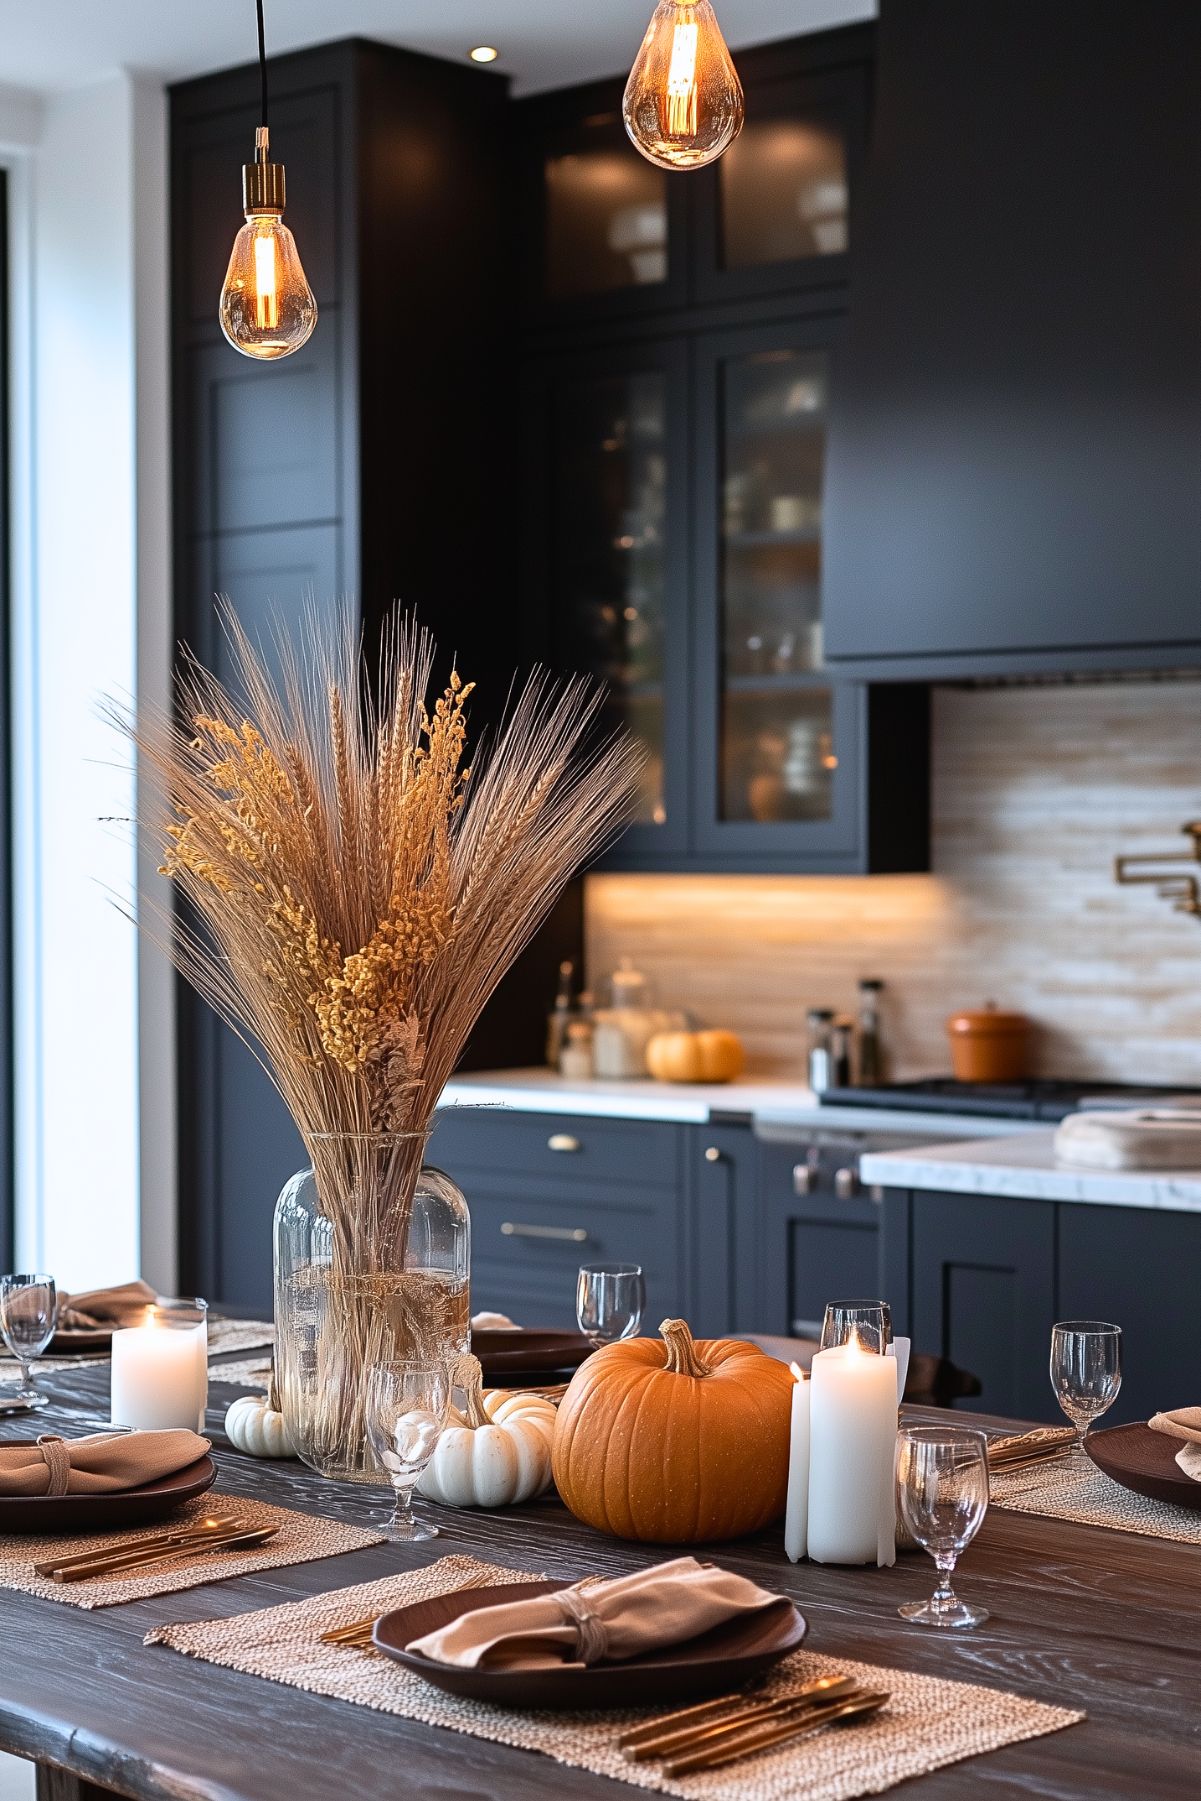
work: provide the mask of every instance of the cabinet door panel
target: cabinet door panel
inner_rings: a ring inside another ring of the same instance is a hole
[[[1186,1404],[1201,1393],[1201,1348],[1197,1328],[1197,1280],[1201,1265],[1201,1215],[1063,1203],[1057,1209],[1059,1253],[1059,1317],[1109,1320],[1123,1328],[1123,1379],[1119,1397],[1100,1425],[1147,1418],[1156,1411]]]
[[[688,185],[643,158],[628,139],[621,116],[621,87],[606,86],[520,107],[528,135],[524,152],[525,302],[531,319],[558,323],[595,316],[640,314],[683,302],[687,291]]]
[[[1056,1420],[1058,1411],[1048,1380],[1050,1330],[1056,1316],[1054,1210],[1050,1202],[922,1193],[913,1198],[911,1335],[915,1350],[942,1355],[982,1380],[982,1396],[972,1404],[984,1411],[1034,1419]]]
[[[596,355],[549,360],[526,368],[526,593],[531,613],[532,651],[561,673],[588,672],[604,680],[608,696],[604,724],[631,730],[645,751],[643,782],[635,821],[620,843],[620,858],[679,855],[687,847],[687,620],[688,395],[684,344],[654,342]]]
[[[851,209],[866,124],[866,67],[747,82],[746,121],[738,139],[696,186],[694,294],[701,300],[717,300],[844,283],[848,278],[852,228]]]
[[[281,364],[257,363],[238,354],[223,341],[196,352],[190,360],[195,457],[194,520],[196,530],[214,532],[310,525],[337,516],[341,509],[341,440],[338,398],[341,358],[341,317],[331,308],[308,343]]]
[[[824,671],[821,560],[825,418],[832,371],[832,326],[827,320],[707,334],[696,349],[697,445],[694,558],[696,595],[695,692],[701,727],[693,757],[697,848],[715,855],[853,855],[859,840],[857,764],[862,734],[862,691],[832,683]]]
[[[834,1169],[854,1159],[843,1150],[823,1151],[819,1163],[819,1187],[813,1194],[797,1194],[794,1169],[805,1164],[804,1146],[765,1144],[760,1147],[759,1182],[759,1224],[754,1261],[758,1281],[746,1285],[747,1297],[741,1304],[739,1322],[743,1329],[782,1335],[819,1333],[826,1304],[840,1295],[880,1293],[880,1209],[862,1194],[841,1201],[832,1188]]]

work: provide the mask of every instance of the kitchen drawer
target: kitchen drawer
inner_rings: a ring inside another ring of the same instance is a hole
[[[490,1305],[512,1313],[527,1296],[542,1303],[536,1318],[518,1323],[543,1323],[574,1314],[575,1277],[581,1264],[600,1261],[635,1262],[643,1267],[647,1290],[646,1322],[652,1327],[668,1312],[684,1310],[684,1278],[678,1201],[674,1193],[632,1193],[620,1204],[570,1196],[553,1200],[528,1194],[519,1195],[478,1194],[470,1198],[472,1226],[473,1305]]]
[[[665,1122],[620,1120],[499,1110],[465,1108],[440,1112],[431,1145],[429,1160],[445,1169],[470,1192],[470,1170],[553,1179],[557,1183],[625,1183],[635,1178],[641,1187],[675,1188],[679,1180],[681,1127]]]

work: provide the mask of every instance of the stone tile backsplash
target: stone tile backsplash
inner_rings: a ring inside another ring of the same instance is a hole
[[[892,1073],[901,1078],[949,1068],[943,1022],[949,1011],[989,1000],[1030,1013],[1037,1025],[1037,1073],[1201,1085],[1201,921],[1174,912],[1151,888],[1120,888],[1111,877],[1115,853],[1177,849],[1181,824],[1201,815],[1201,681],[938,690],[934,693],[933,874],[896,878],[592,875],[585,886],[589,977],[596,985],[624,953],[652,975],[662,1003],[690,1007],[700,1021],[740,1030],[759,1071],[796,1072],[803,1066],[805,1008],[823,1003],[853,1013],[860,974],[885,979],[884,1035]]]

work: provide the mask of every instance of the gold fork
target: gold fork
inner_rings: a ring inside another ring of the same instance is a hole
[[[375,1655],[372,1643],[374,1627],[381,1614],[375,1613],[328,1630],[320,1634],[320,1642],[330,1644],[340,1648],[362,1650]],[[491,1574],[481,1573],[469,1577],[449,1592],[457,1593],[492,1585]]]

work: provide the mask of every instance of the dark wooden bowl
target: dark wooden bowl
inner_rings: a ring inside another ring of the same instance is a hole
[[[1085,1449],[1096,1466],[1126,1489],[1152,1499],[1168,1502],[1195,1511],[1201,1511],[1201,1484],[1185,1475],[1174,1460],[1184,1441],[1151,1429],[1143,1423],[1132,1423],[1089,1433],[1084,1440]]]
[[[157,1520],[211,1487],[218,1474],[212,1458],[207,1455],[170,1475],[132,1489],[105,1493],[26,1497],[0,1496],[0,1533],[73,1533],[90,1530],[103,1531]]]
[[[617,1709],[698,1700],[734,1689],[762,1674],[803,1642],[807,1624],[792,1602],[780,1596],[778,1605],[754,1616],[728,1622],[693,1640],[621,1663],[528,1670],[470,1669],[442,1664],[406,1651],[405,1645],[476,1609],[551,1593],[566,1585],[561,1581],[539,1581],[450,1593],[390,1612],[375,1623],[375,1647],[437,1687],[451,1693],[514,1709]]]

